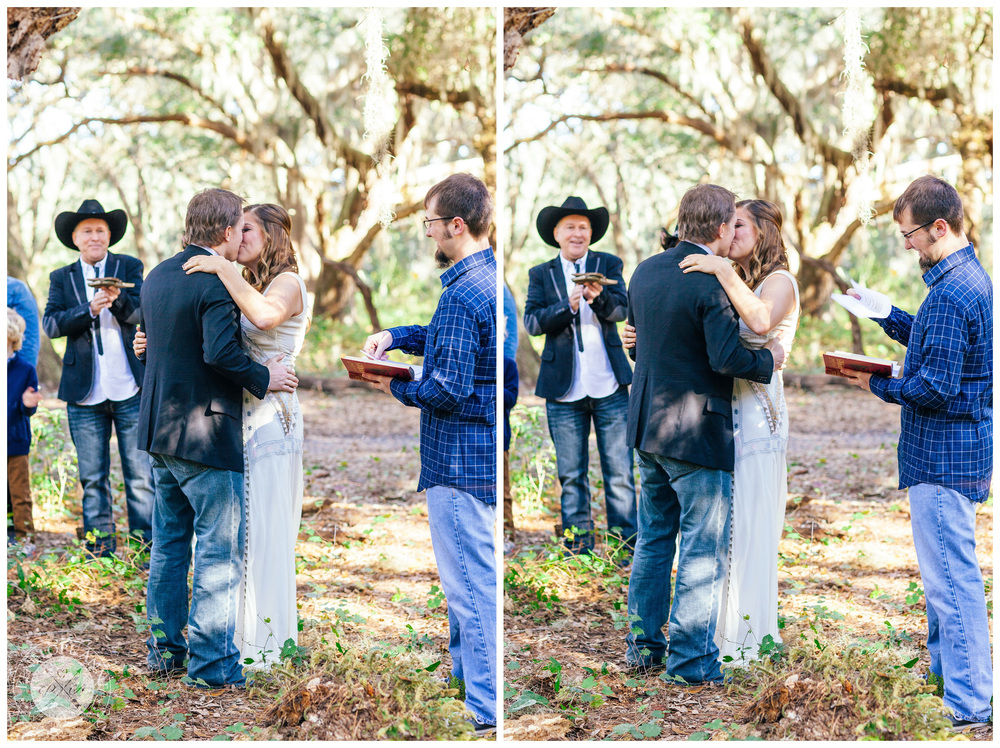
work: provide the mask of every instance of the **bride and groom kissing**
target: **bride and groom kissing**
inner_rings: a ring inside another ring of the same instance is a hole
[[[734,494],[759,498],[749,512],[770,516],[762,505],[783,498],[742,461],[738,462],[734,445],[734,418],[742,418],[744,431],[763,425],[762,441],[780,442],[781,427],[761,414],[740,416],[739,411],[756,407],[758,398],[783,405],[779,390],[767,390],[772,381],[780,388],[780,370],[787,354],[777,335],[748,348],[741,345],[739,321],[723,285],[699,264],[706,255],[726,258],[746,216],[738,212],[733,193],[717,185],[701,184],[689,190],[680,201],[678,221],[679,245],[639,263],[628,288],[629,325],[635,329],[635,369],[629,401],[627,444],[635,449],[641,477],[638,517],[639,528],[628,592],[628,614],[635,623],[627,638],[626,662],[631,671],[643,674],[665,669],[667,674],[689,684],[721,681],[720,643],[725,653],[739,636],[739,624],[727,609],[735,607],[733,591],[746,593],[745,580],[734,581],[733,574],[769,577],[768,569],[749,570],[729,561],[735,546],[766,542],[770,532],[757,533],[755,521],[736,504],[738,523],[731,534]],[[758,629],[775,613],[769,610],[753,617],[754,634],[763,635]],[[679,557],[672,605],[671,600],[671,567],[679,544]],[[733,382],[745,379],[750,397],[742,397]],[[777,479],[784,485],[783,452]],[[669,620],[669,645],[661,629]],[[771,397],[755,398],[755,389]]]
[[[151,629],[147,662],[152,671],[163,674],[184,669],[196,685],[215,687],[244,685],[243,662],[265,665],[274,660],[287,638],[296,639],[294,547],[302,501],[302,418],[295,392],[298,381],[291,369],[309,324],[305,290],[288,237],[289,215],[277,205],[244,206],[244,200],[228,190],[205,189],[190,200],[185,220],[184,250],[151,270],[141,289],[142,336],[137,336],[135,351],[145,356],[137,445],[149,453],[155,485],[147,608]],[[187,583],[194,535],[194,577],[189,612]],[[235,260],[247,268],[242,278],[231,264]]]

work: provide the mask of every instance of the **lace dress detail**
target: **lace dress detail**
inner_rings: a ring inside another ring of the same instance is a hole
[[[303,428],[301,411],[296,393],[268,392],[262,400],[243,391],[243,421],[246,536],[243,577],[235,640],[245,667],[264,670],[278,660],[283,646],[288,639],[297,643],[297,620],[295,570],[295,544],[299,530],[303,492],[302,444]],[[297,274],[288,273],[297,279],[303,299],[303,311],[270,331],[255,328],[243,315],[241,321],[244,350],[260,364],[279,354],[285,354],[284,362],[293,367],[309,324],[309,313],[304,281]]]
[[[757,658],[760,644],[768,634],[777,642],[781,641],[777,623],[777,557],[787,495],[786,455],[788,436],[788,419],[781,372],[776,372],[768,385],[735,379],[732,403],[736,460],[734,474],[729,574],[716,632],[723,667]],[[789,271],[780,270],[775,273],[789,278],[794,287],[795,301],[793,308],[779,324],[765,335],[757,335],[740,320],[740,340],[749,348],[760,349],[771,338],[778,337],[787,354],[791,352],[799,315],[798,287]],[[754,292],[759,296],[763,282]]]

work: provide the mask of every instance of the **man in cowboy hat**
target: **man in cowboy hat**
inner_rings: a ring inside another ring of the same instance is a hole
[[[561,251],[556,257],[531,269],[523,322],[529,334],[546,336],[535,394],[546,399],[547,421],[556,452],[558,476],[562,487],[562,526],[568,549],[575,553],[590,552],[594,546],[588,475],[588,445],[591,421],[595,428],[602,469],[609,531],[616,533],[630,548],[634,547],[637,523],[632,451],[625,442],[629,384],[633,374],[623,350],[616,323],[627,319],[627,299],[621,260],[614,255],[590,250],[590,244],[600,241],[609,226],[609,214],[605,207],[589,209],[580,197],[568,197],[562,206],[543,207],[535,223],[543,241]],[[575,283],[571,276],[582,272],[603,274],[611,285],[595,282]]]
[[[137,448],[137,424],[144,367],[131,350],[139,315],[139,301],[144,266],[137,258],[110,253],[107,249],[121,240],[128,225],[124,210],[105,211],[99,201],[87,198],[76,212],[61,212],[55,220],[55,234],[64,245],[80,252],[80,260],[50,273],[50,290],[42,321],[44,331],[50,338],[67,337],[58,397],[66,402],[69,426],[78,457],[79,476],[83,489],[83,516],[88,550],[98,556],[111,556],[116,549],[115,528],[109,477],[111,427],[115,429],[121,458],[130,531],[146,543],[150,542],[153,490],[149,457]],[[111,277],[135,285],[129,288],[91,287],[89,279]]]

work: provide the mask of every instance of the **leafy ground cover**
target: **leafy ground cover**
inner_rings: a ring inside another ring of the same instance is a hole
[[[305,421],[306,506],[296,555],[301,637],[298,646],[284,646],[282,664],[267,677],[254,677],[245,691],[196,689],[179,678],[153,677],[145,672],[145,573],[136,549],[121,550],[119,560],[86,561],[76,531],[80,515],[73,450],[58,401],[45,401],[39,418],[34,456],[37,547],[30,555],[8,552],[7,663],[8,737],[15,739],[358,739],[470,739],[459,684],[444,682],[450,670],[446,605],[438,583],[422,494],[416,494],[419,412],[389,403],[382,394],[345,385],[332,394],[300,391]],[[74,680],[94,696],[80,716],[58,720],[39,712],[31,691],[40,667],[60,656],[81,662],[90,681]],[[122,505],[123,491],[117,466],[113,470],[113,486]]]
[[[898,436],[898,410],[856,389],[828,386],[813,390],[787,389],[791,432],[788,458],[789,496],[779,562],[780,615],[783,644],[763,643],[764,658],[748,670],[736,670],[727,686],[683,687],[663,677],[635,677],[624,673],[624,638],[630,624],[626,611],[628,572],[613,564],[614,548],[595,558],[563,560],[553,529],[559,520],[551,451],[541,401],[527,396],[515,412],[512,457],[517,543],[505,564],[504,697],[506,739],[767,740],[945,739],[950,736],[936,684],[927,684],[926,617],[921,583],[910,533],[907,494],[897,489],[895,447]],[[993,498],[977,512],[977,549],[990,601],[993,573]],[[596,490],[592,507],[600,527],[604,523],[602,491]],[[591,485],[601,487],[596,449],[592,440]],[[992,740],[991,726],[967,735],[974,740]]]

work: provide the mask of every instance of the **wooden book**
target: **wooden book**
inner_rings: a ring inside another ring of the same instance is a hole
[[[350,379],[360,381],[368,381],[362,374],[367,373],[388,376],[405,381],[419,380],[422,367],[386,360],[377,360],[366,358],[347,356],[342,356],[341,361],[348,371]]]
[[[104,277],[100,278],[86,279],[87,285],[96,288],[106,287],[125,288],[133,288],[135,284],[122,281],[120,279],[113,277]]]
[[[586,273],[575,273],[571,275],[571,280],[577,284],[581,284],[590,282],[602,285],[617,285],[618,281],[606,278],[602,273],[596,272],[588,272]]]
[[[875,358],[841,351],[825,352],[823,356],[826,374],[836,376],[846,377],[842,370],[860,371],[891,378],[899,378],[901,373],[899,363],[890,360]]]

